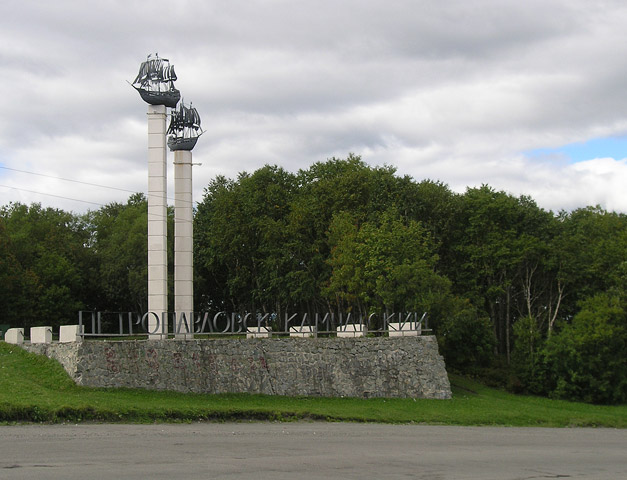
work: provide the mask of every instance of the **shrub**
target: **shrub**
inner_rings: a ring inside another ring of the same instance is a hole
[[[478,316],[476,309],[466,301],[455,299],[455,307],[450,314],[444,317],[439,321],[436,329],[440,350],[445,359],[447,366],[462,372],[468,372],[479,367],[489,366],[493,358],[494,347],[496,342],[491,324],[489,319]]]
[[[617,404],[627,402],[627,362],[625,353],[627,349],[627,310],[625,306],[625,298],[617,294],[602,293],[583,301],[581,311],[573,318],[573,322],[547,341],[546,354],[546,362],[548,370],[550,395],[554,397],[596,403]]]

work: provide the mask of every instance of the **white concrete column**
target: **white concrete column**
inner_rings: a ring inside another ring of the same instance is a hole
[[[181,324],[180,332],[175,338],[193,338],[193,320],[192,316],[193,308],[193,238],[192,169],[192,151],[179,150],[174,152],[175,198],[175,215],[174,278],[175,310],[178,324],[184,312],[188,324]]]
[[[148,311],[153,312],[160,318],[168,318],[161,315],[168,310],[167,279],[167,202],[166,125],[166,107],[162,105],[148,105]],[[167,335],[167,325],[158,324],[155,315],[148,315],[148,332],[156,332],[150,335],[148,339],[161,339],[163,334]]]

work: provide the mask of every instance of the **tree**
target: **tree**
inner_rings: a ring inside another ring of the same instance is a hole
[[[480,316],[476,308],[466,299],[450,296],[444,306],[444,310],[441,314],[439,321],[434,322],[434,332],[436,333],[440,350],[445,359],[447,366],[455,370],[463,372],[475,372],[484,367],[488,367],[493,359],[493,352],[496,341],[489,318]]]
[[[17,203],[2,208],[0,216],[3,220],[5,231],[5,248],[10,250],[5,264],[12,279],[8,280],[12,288],[20,296],[13,301],[12,316],[17,326],[27,328],[36,325],[48,325],[57,326],[75,318],[77,311],[84,307],[83,299],[88,294],[88,280],[87,258],[84,246],[88,238],[88,233],[80,217],[52,208],[43,208],[38,203],[28,206]]]
[[[627,301],[623,291],[613,291],[595,295],[582,302],[581,309],[572,322],[556,335],[552,336],[547,343],[546,358],[548,372],[549,392],[554,397],[597,403],[624,403],[627,399],[627,360],[625,356],[627,349]]]
[[[112,203],[86,215],[91,234],[89,248],[92,258],[92,267],[95,278],[94,293],[90,301],[89,307],[96,310],[145,312],[147,308],[147,201],[142,193],[131,195],[126,204]],[[169,254],[169,262],[173,260]],[[168,224],[173,223],[170,218]],[[169,225],[169,231],[173,226]]]
[[[374,311],[430,311],[442,302],[449,293],[450,281],[434,272],[437,259],[429,233],[417,221],[402,222],[395,211],[389,209],[378,221],[366,221],[359,228],[347,213],[336,214],[330,227],[329,235],[332,252],[328,262],[332,268],[330,280],[324,291],[331,301],[337,301],[341,309],[355,305],[364,314]]]
[[[205,277],[202,290],[197,293],[205,307],[238,311],[271,311],[285,307],[288,291],[286,287],[287,275],[293,268],[295,259],[286,252],[287,232],[286,223],[295,182],[294,176],[277,167],[266,166],[251,175],[242,173],[236,182],[219,177],[206,188],[204,200],[199,204],[195,222],[196,262],[198,273]]]
[[[497,192],[487,186],[476,189],[469,189],[463,197],[456,221],[459,227],[453,235],[451,261],[442,268],[454,281],[457,294],[468,297],[488,315],[492,322],[497,343],[497,351],[509,360],[513,344],[512,327],[517,318],[530,316],[539,321],[539,316],[549,305],[546,293],[551,282],[544,259],[556,220],[551,213],[541,209],[528,197],[515,198],[503,192]]]
[[[15,327],[22,327],[29,324],[29,320],[34,314],[33,303],[26,300],[36,298],[37,288],[37,279],[31,272],[25,271],[15,256],[12,243],[7,231],[4,218],[0,217],[0,286],[0,318],[2,322]]]

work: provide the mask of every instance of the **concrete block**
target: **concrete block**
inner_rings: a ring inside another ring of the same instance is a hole
[[[354,324],[349,324],[337,327],[337,337],[361,337],[365,336],[365,330],[364,325]]]
[[[154,148],[155,149],[160,149],[164,148],[165,144],[165,138],[162,133],[158,132],[151,132],[148,137],[148,148],[150,149]]]
[[[177,243],[176,240],[180,240],[175,238],[175,249],[177,244],[179,247],[175,252],[175,265],[186,266],[193,266],[193,253],[190,248],[190,250],[184,250],[189,247],[186,245],[181,246],[181,242]]]
[[[148,233],[149,237],[167,237],[167,225],[158,218],[151,219],[148,223]]]
[[[32,327],[30,330],[30,339],[31,343],[52,343],[52,327],[48,326],[43,326],[41,327]]]
[[[260,327],[254,326],[256,327],[247,327],[247,333],[246,338],[271,338],[272,334],[272,330],[271,327]]]
[[[149,250],[148,256],[149,265],[167,265],[167,252],[158,250],[157,249],[153,250]]]
[[[167,288],[167,281],[164,277],[163,279],[155,279],[157,280],[148,279],[149,297],[166,295],[168,293]],[[167,301],[163,303],[167,306]]]
[[[176,289],[175,296],[193,296],[193,284],[191,281],[181,280],[175,282],[175,291]]]
[[[148,173],[149,177],[163,177],[165,180],[167,174],[166,170],[162,162],[158,162],[154,161],[156,162],[149,162],[148,165]]]
[[[165,133],[165,118],[158,116],[148,117],[148,127],[150,134],[156,135]]]
[[[175,265],[175,279],[182,281],[187,281],[191,282],[193,278],[193,266],[185,264],[181,262]],[[174,260],[182,260],[180,255]],[[189,263],[186,260],[185,263]]]
[[[193,225],[191,221],[180,221],[180,219],[175,225],[176,231],[176,235],[181,238],[187,238],[189,241],[193,239]]]
[[[64,325],[60,326],[59,333],[59,343],[81,342],[83,339],[81,330],[81,326],[77,325]]]
[[[389,337],[408,336],[421,336],[421,324],[417,323],[408,322],[402,323],[388,323],[388,331]]]
[[[292,326],[289,330],[290,337],[315,337],[315,327],[311,326]]]
[[[6,343],[17,344],[23,344],[24,340],[24,328],[11,328],[6,331],[4,339]]]
[[[148,275],[151,280],[155,281],[167,279],[167,269],[162,267],[166,265],[162,265],[156,264],[158,265],[153,265],[148,267]]]

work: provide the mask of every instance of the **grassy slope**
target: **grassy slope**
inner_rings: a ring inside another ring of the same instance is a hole
[[[260,419],[281,420],[308,419],[397,423],[420,423],[462,425],[561,426],[601,426],[627,428],[627,406],[599,406],[514,395],[488,388],[461,377],[452,377],[453,399],[449,401],[437,400],[327,398],[300,397],[296,398],[238,394],[228,395],[203,395],[123,389],[95,389],[76,386],[58,363],[41,356],[30,354],[18,347],[0,342],[0,422],[25,421],[57,422],[85,420],[135,422]]]

